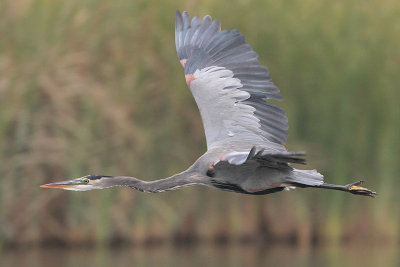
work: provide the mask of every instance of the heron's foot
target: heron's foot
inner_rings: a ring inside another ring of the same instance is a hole
[[[375,197],[376,194],[377,193],[367,188],[359,186],[360,185],[365,181],[361,180],[347,185],[345,187],[347,190],[347,192],[354,194],[367,196],[371,197]]]

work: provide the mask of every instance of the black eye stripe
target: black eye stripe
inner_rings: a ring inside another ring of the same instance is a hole
[[[110,177],[112,176],[100,175],[96,175],[93,174],[85,176],[82,178],[86,178],[90,180],[96,180],[100,179],[104,177]]]

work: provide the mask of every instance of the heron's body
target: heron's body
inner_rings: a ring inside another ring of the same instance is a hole
[[[283,109],[268,102],[267,99],[282,100],[279,90],[272,82],[267,68],[259,64],[256,54],[237,30],[229,31],[221,31],[219,21],[207,16],[201,21],[197,16],[190,20],[188,13],[177,12],[175,28],[175,41],[179,60],[184,68],[185,78],[199,109],[203,122],[207,144],[207,152],[185,171],[168,178],[154,181],[142,181],[132,177],[91,175],[68,181],[43,185],[47,188],[59,188],[80,191],[118,186],[127,186],[140,191],[153,193],[166,191],[192,185],[202,185],[239,193],[252,194],[268,194],[295,187],[310,187],[340,190],[362,195],[374,196],[375,192],[359,186],[362,181],[343,186],[324,183],[322,175],[315,170],[300,170],[293,168],[291,164],[305,164],[304,153],[298,152],[288,152],[284,146],[287,137],[288,121]]]

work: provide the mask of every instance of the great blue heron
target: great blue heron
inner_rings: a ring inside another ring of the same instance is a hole
[[[256,54],[237,30],[221,31],[219,22],[206,15],[202,21],[196,16],[190,21],[189,13],[176,11],[175,40],[178,57],[184,69],[186,81],[194,97],[200,111],[206,135],[207,151],[186,170],[180,173],[164,179],[152,181],[143,181],[133,177],[119,176],[89,175],[72,180],[41,185],[45,188],[59,188],[68,190],[81,191],[119,186],[126,186],[144,192],[154,193],[177,189],[185,186],[202,185],[239,193],[258,195],[268,194],[297,187],[307,187],[339,190],[355,194],[373,197],[376,193],[366,188],[359,186],[363,181],[355,182],[344,186],[324,183],[323,175],[314,170],[301,170],[293,168],[290,164],[305,164],[304,152],[288,152],[283,145],[287,137],[288,121],[283,109],[268,102],[267,99],[282,100],[279,90],[272,82],[267,68],[259,64]]]

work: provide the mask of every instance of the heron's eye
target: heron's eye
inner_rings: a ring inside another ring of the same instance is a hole
[[[85,179],[82,181],[86,184],[90,183],[89,182],[89,179]]]

